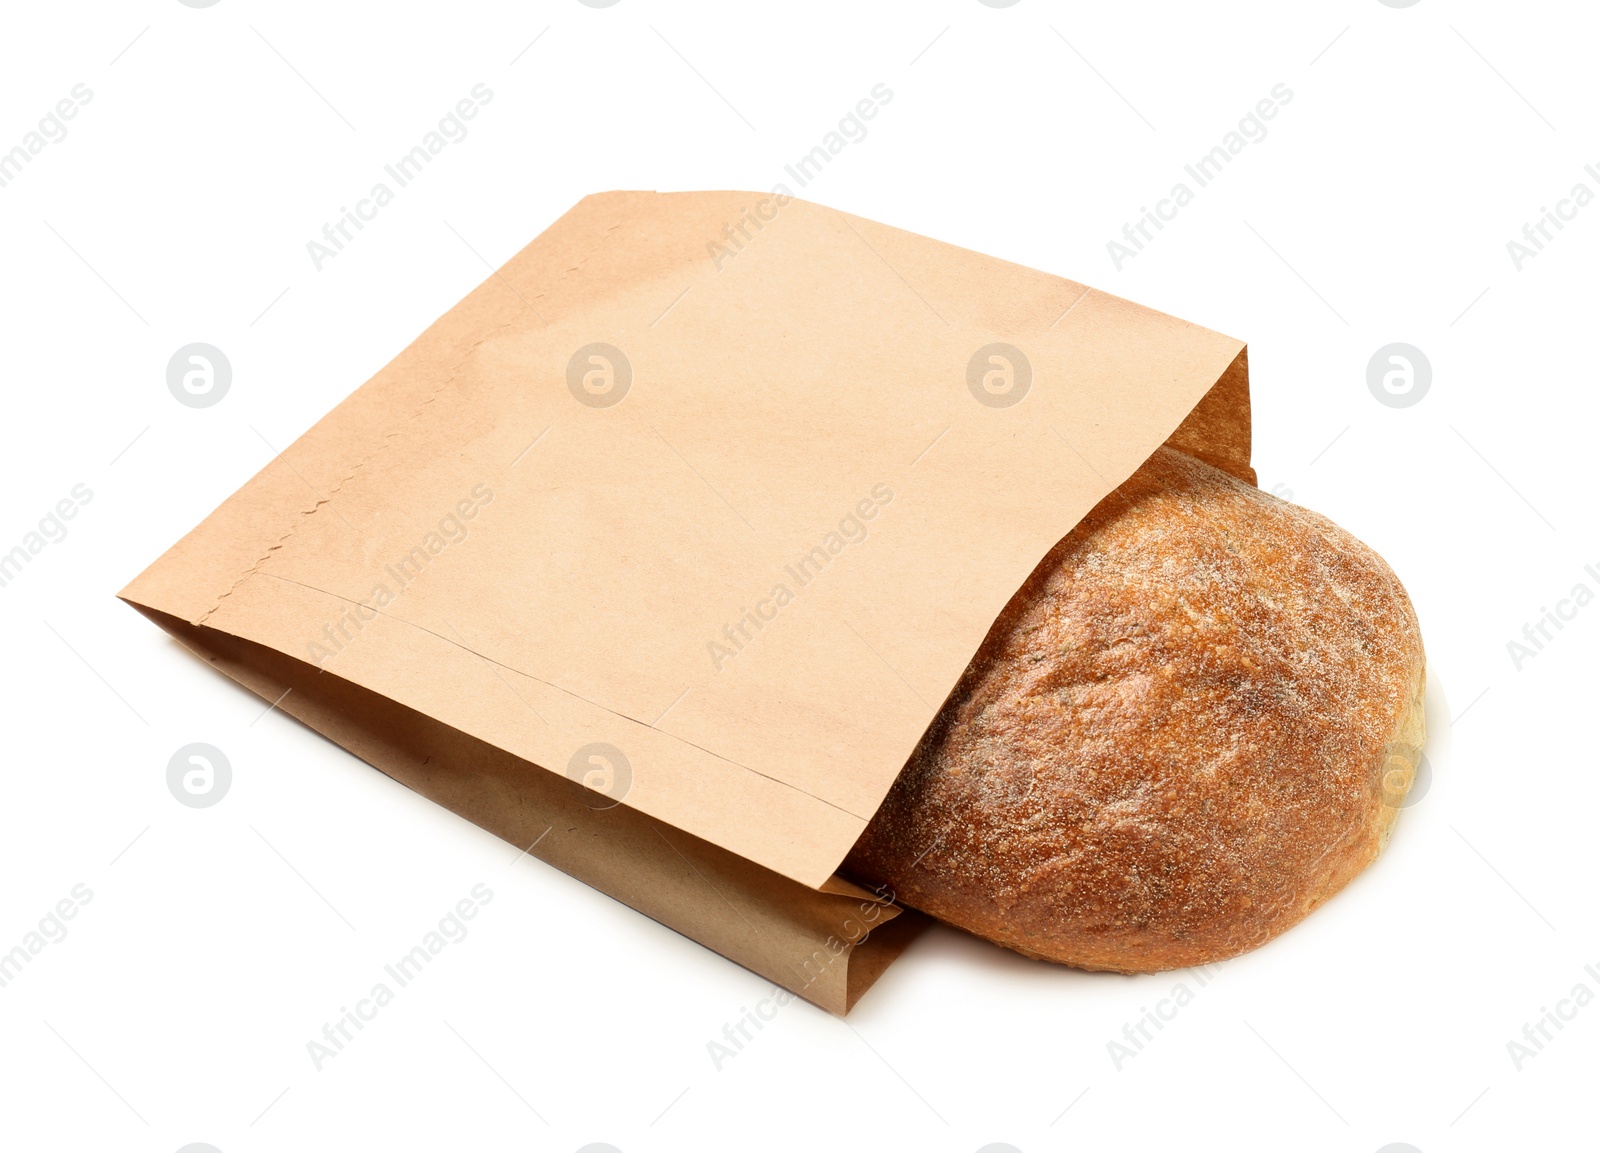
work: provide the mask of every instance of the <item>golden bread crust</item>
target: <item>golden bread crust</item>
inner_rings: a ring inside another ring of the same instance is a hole
[[[846,872],[868,883],[890,885],[901,902],[1025,954],[1090,969],[1142,972],[1209,963],[1252,949],[1297,922],[1372,861],[1387,838],[1422,743],[1423,648],[1416,618],[1402,585],[1377,554],[1323,517],[1280,500],[1182,453],[1163,448],[1051,550],[1008,605],[845,863]]]

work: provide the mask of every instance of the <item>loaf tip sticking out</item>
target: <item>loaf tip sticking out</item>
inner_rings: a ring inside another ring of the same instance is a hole
[[[1162,448],[1048,554],[1006,608],[845,863],[847,874],[890,886],[901,902],[1027,955],[1090,969],[1147,972],[1214,962],[1252,949],[1293,925],[1373,861],[1388,837],[1423,742],[1424,654],[1416,617],[1400,582],[1377,554],[1324,517],[1286,503],[1182,453]]]

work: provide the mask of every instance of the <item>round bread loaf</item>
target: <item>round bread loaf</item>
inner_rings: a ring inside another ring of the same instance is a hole
[[[1088,969],[1146,972],[1213,962],[1252,949],[1299,921],[1373,860],[1384,844],[1410,782],[1423,739],[1424,654],[1418,625],[1404,588],[1378,555],[1325,518],[1278,499],[1184,454],[1161,448],[1049,553],[1009,603],[846,861],[847,874],[892,889],[898,901],[1019,952]]]

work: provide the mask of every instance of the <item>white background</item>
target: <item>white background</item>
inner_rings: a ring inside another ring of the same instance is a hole
[[[8,772],[0,835],[0,950],[11,948],[79,883],[93,898],[0,994],[0,1145],[20,1149],[540,1149],[804,1149],[871,1142],[928,1150],[1126,1148],[1493,1150],[1594,1142],[1585,1114],[1600,1059],[1600,1007],[1588,1006],[1518,1071],[1506,1045],[1596,967],[1594,705],[1600,607],[1588,607],[1518,671],[1506,644],[1600,563],[1593,508],[1594,332],[1600,207],[1587,208],[1519,272],[1505,245],[1600,163],[1593,6],[1472,2],[1154,5],[940,2],[687,5],[628,0],[599,11],[572,0],[424,5],[126,1],[5,6],[0,149],[9,149],[79,82],[93,99],[0,193],[6,403],[0,545],[9,550],[78,483],[94,498],[0,595]],[[795,1003],[718,1071],[706,1044],[770,990],[756,977],[435,808],[218,676],[113,597],[116,590],[584,193],[615,188],[769,188],[879,82],[894,99],[803,194],[818,202],[1087,282],[1249,341],[1261,484],[1332,516],[1387,557],[1415,598],[1431,658],[1431,783],[1377,864],[1300,928],[1222,969],[1141,1054],[1116,1069],[1106,1043],[1189,974],[1120,978],[1034,964],[943,928],[923,936],[844,1021]],[[495,896],[458,942],[319,1073],[305,1045],[478,882]],[[495,96],[456,142],[319,273],[304,246],[479,82]],[[1120,272],[1105,246],[1280,82],[1294,97],[1255,143]],[[233,364],[233,390],[213,409],[181,407],[165,387],[168,357],[194,340],[218,345]],[[235,781],[220,805],[190,810],[166,791],[167,758],[193,740],[225,750]],[[1416,406],[1391,409],[1367,391],[1368,358],[1394,340],[1425,351],[1434,383]]]

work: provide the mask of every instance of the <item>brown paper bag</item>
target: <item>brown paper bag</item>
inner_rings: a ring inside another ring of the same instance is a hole
[[[1068,281],[793,199],[747,193],[616,193],[588,196],[285,451],[119,594],[227,674],[278,705],[398,780],[582,880],[833,1012],[844,1012],[903,947],[919,919],[833,875],[1000,611],[1045,552],[1165,441],[1251,481],[1246,356],[1241,342]]]

